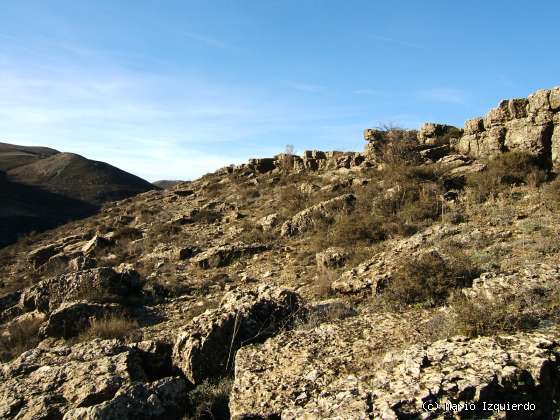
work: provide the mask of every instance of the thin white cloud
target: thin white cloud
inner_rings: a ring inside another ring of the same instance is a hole
[[[429,88],[431,89],[426,89],[419,92],[420,99],[444,103],[450,104],[463,105],[467,104],[469,100],[469,95],[464,90],[455,88]]]
[[[229,45],[221,41],[208,36],[192,32],[184,32],[183,35],[187,38],[206,45],[210,47],[221,49],[229,49],[230,47]]]

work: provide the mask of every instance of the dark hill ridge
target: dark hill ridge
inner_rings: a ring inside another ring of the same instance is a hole
[[[22,146],[9,144],[0,142],[0,170],[5,172],[10,170],[36,161],[60,153],[59,151],[50,148],[44,147]]]
[[[8,175],[13,181],[39,187],[48,191],[95,204],[101,204],[107,201],[119,200],[138,193],[147,191],[154,188],[152,184],[136,176],[119,169],[106,163],[87,159],[79,155],[71,153],[59,153],[8,171]]]
[[[33,231],[41,231],[58,226],[71,220],[89,216],[95,213],[103,203],[122,199],[157,188],[143,179],[103,162],[94,161],[73,153],[64,153],[45,147],[29,147],[0,143],[0,186],[0,246],[13,242],[21,235]]]

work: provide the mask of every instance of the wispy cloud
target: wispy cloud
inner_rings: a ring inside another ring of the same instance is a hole
[[[317,84],[313,84],[298,82],[289,81],[289,82],[285,83],[291,88],[298,91],[310,93],[322,93],[326,91],[328,89],[324,86],[318,85]]]
[[[183,35],[187,38],[206,45],[210,47],[222,49],[228,49],[231,47],[224,42],[216,39],[209,36],[197,33],[191,32],[184,32]]]
[[[426,48],[422,45],[415,43],[398,39],[393,38],[379,35],[369,35],[370,38],[381,42],[386,43],[397,45],[410,48],[419,49],[424,49]]]
[[[438,102],[451,104],[464,105],[468,103],[469,99],[468,93],[461,89],[453,88],[429,88],[431,89],[426,89],[419,92],[420,99]]]

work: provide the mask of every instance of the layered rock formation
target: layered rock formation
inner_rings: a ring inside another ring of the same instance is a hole
[[[499,105],[488,112],[485,117],[472,119],[465,123],[464,135],[455,145],[456,149],[461,152],[477,158],[483,157],[487,158],[505,151],[517,150],[529,153],[549,165],[558,166],[558,153],[560,146],[560,87],[547,90],[539,90],[525,98],[500,101]]]

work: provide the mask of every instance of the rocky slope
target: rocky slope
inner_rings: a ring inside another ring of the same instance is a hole
[[[497,117],[483,118],[475,141],[471,129],[428,123],[418,131],[366,129],[364,153],[306,151],[302,156],[283,155],[223,168],[199,179],[111,203],[95,216],[54,229],[0,250],[0,418],[122,419],[127,418],[361,419],[466,418],[556,419],[560,413],[560,338],[558,326],[560,311],[560,183],[555,176],[556,89],[501,103],[504,142],[493,137]],[[518,134],[538,132],[542,124],[550,126],[536,136]]]
[[[156,188],[144,180],[105,163],[90,160],[76,154],[66,153],[43,147],[28,147],[0,143],[0,246],[11,243],[24,233],[49,229],[74,219],[93,215],[103,203],[121,199]]]

